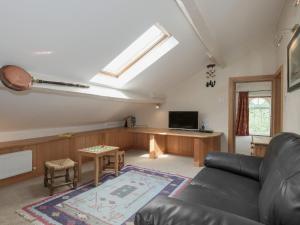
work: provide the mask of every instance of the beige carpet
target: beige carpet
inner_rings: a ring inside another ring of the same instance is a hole
[[[48,189],[43,187],[43,177],[36,177],[38,178],[31,179],[27,181],[4,187],[0,188],[0,225],[17,225],[30,224],[14,212],[26,205],[48,196]],[[126,152],[126,164],[134,165],[181,175],[193,178],[201,169],[193,166],[193,159],[189,157],[183,157],[171,155],[165,155],[158,159],[152,160],[147,157],[147,152],[137,150],[133,150]],[[83,170],[84,174],[82,182],[84,183],[93,179],[93,163],[84,164]]]

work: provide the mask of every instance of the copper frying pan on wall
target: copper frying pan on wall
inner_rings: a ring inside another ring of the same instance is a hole
[[[32,86],[33,83],[39,83],[56,85],[73,87],[84,88],[89,88],[89,86],[80,84],[67,83],[63,82],[50,81],[37,79],[34,79],[28,72],[21,68],[17,66],[11,65],[5,65],[7,66],[3,66],[0,70],[0,78],[2,83],[7,87],[13,90],[18,91],[22,91],[29,90]]]

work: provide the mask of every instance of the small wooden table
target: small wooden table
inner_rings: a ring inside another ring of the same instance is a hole
[[[79,170],[79,180],[81,179],[82,171],[82,157],[87,157],[94,158],[95,172],[95,186],[98,186],[99,180],[99,174],[100,168],[102,171],[102,162],[101,157],[108,154],[109,153],[113,153],[115,157],[115,164],[114,168],[115,172],[115,175],[118,176],[118,166],[119,162],[118,155],[119,147],[112,146],[98,145],[100,146],[96,146],[78,150]]]

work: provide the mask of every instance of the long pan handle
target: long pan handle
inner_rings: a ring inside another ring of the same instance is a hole
[[[61,82],[51,81],[36,79],[34,79],[31,81],[37,83],[50,84],[64,86],[74,87],[83,88],[88,88],[91,86],[81,84],[71,83]]]

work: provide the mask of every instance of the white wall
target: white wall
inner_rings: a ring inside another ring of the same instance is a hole
[[[278,27],[278,34],[283,34],[283,40],[280,46],[277,50],[277,65],[283,65],[284,91],[284,122],[283,120],[284,131],[300,133],[300,89],[294,91],[287,94],[287,46],[292,36],[292,33],[285,30],[292,28],[296,23],[300,24],[300,7],[294,7],[295,0],[288,0],[282,13]]]
[[[122,120],[126,117],[133,114],[134,111],[146,104],[140,104],[122,101],[113,101],[105,99],[88,96],[48,92],[42,92],[32,91],[23,93],[9,91],[5,89],[0,89],[0,142],[23,139],[54,135],[70,132],[78,132],[119,126],[123,126]]]
[[[205,70],[199,73],[177,86],[172,88],[168,93],[165,104],[157,111],[153,106],[145,106],[143,109],[136,111],[137,123],[139,125],[144,125],[157,128],[164,128],[168,127],[168,111],[173,110],[198,110],[200,115],[200,120],[203,120],[208,129],[212,129],[216,131],[220,131],[224,133],[222,140],[222,151],[227,151],[228,110],[228,78],[233,76],[254,75],[264,75],[273,74],[276,70],[276,50],[273,41],[266,41],[259,44],[260,45],[246,46],[242,49],[238,49],[229,56],[227,56],[226,68],[217,68],[217,85],[213,88],[206,88],[205,85],[206,81]]]

